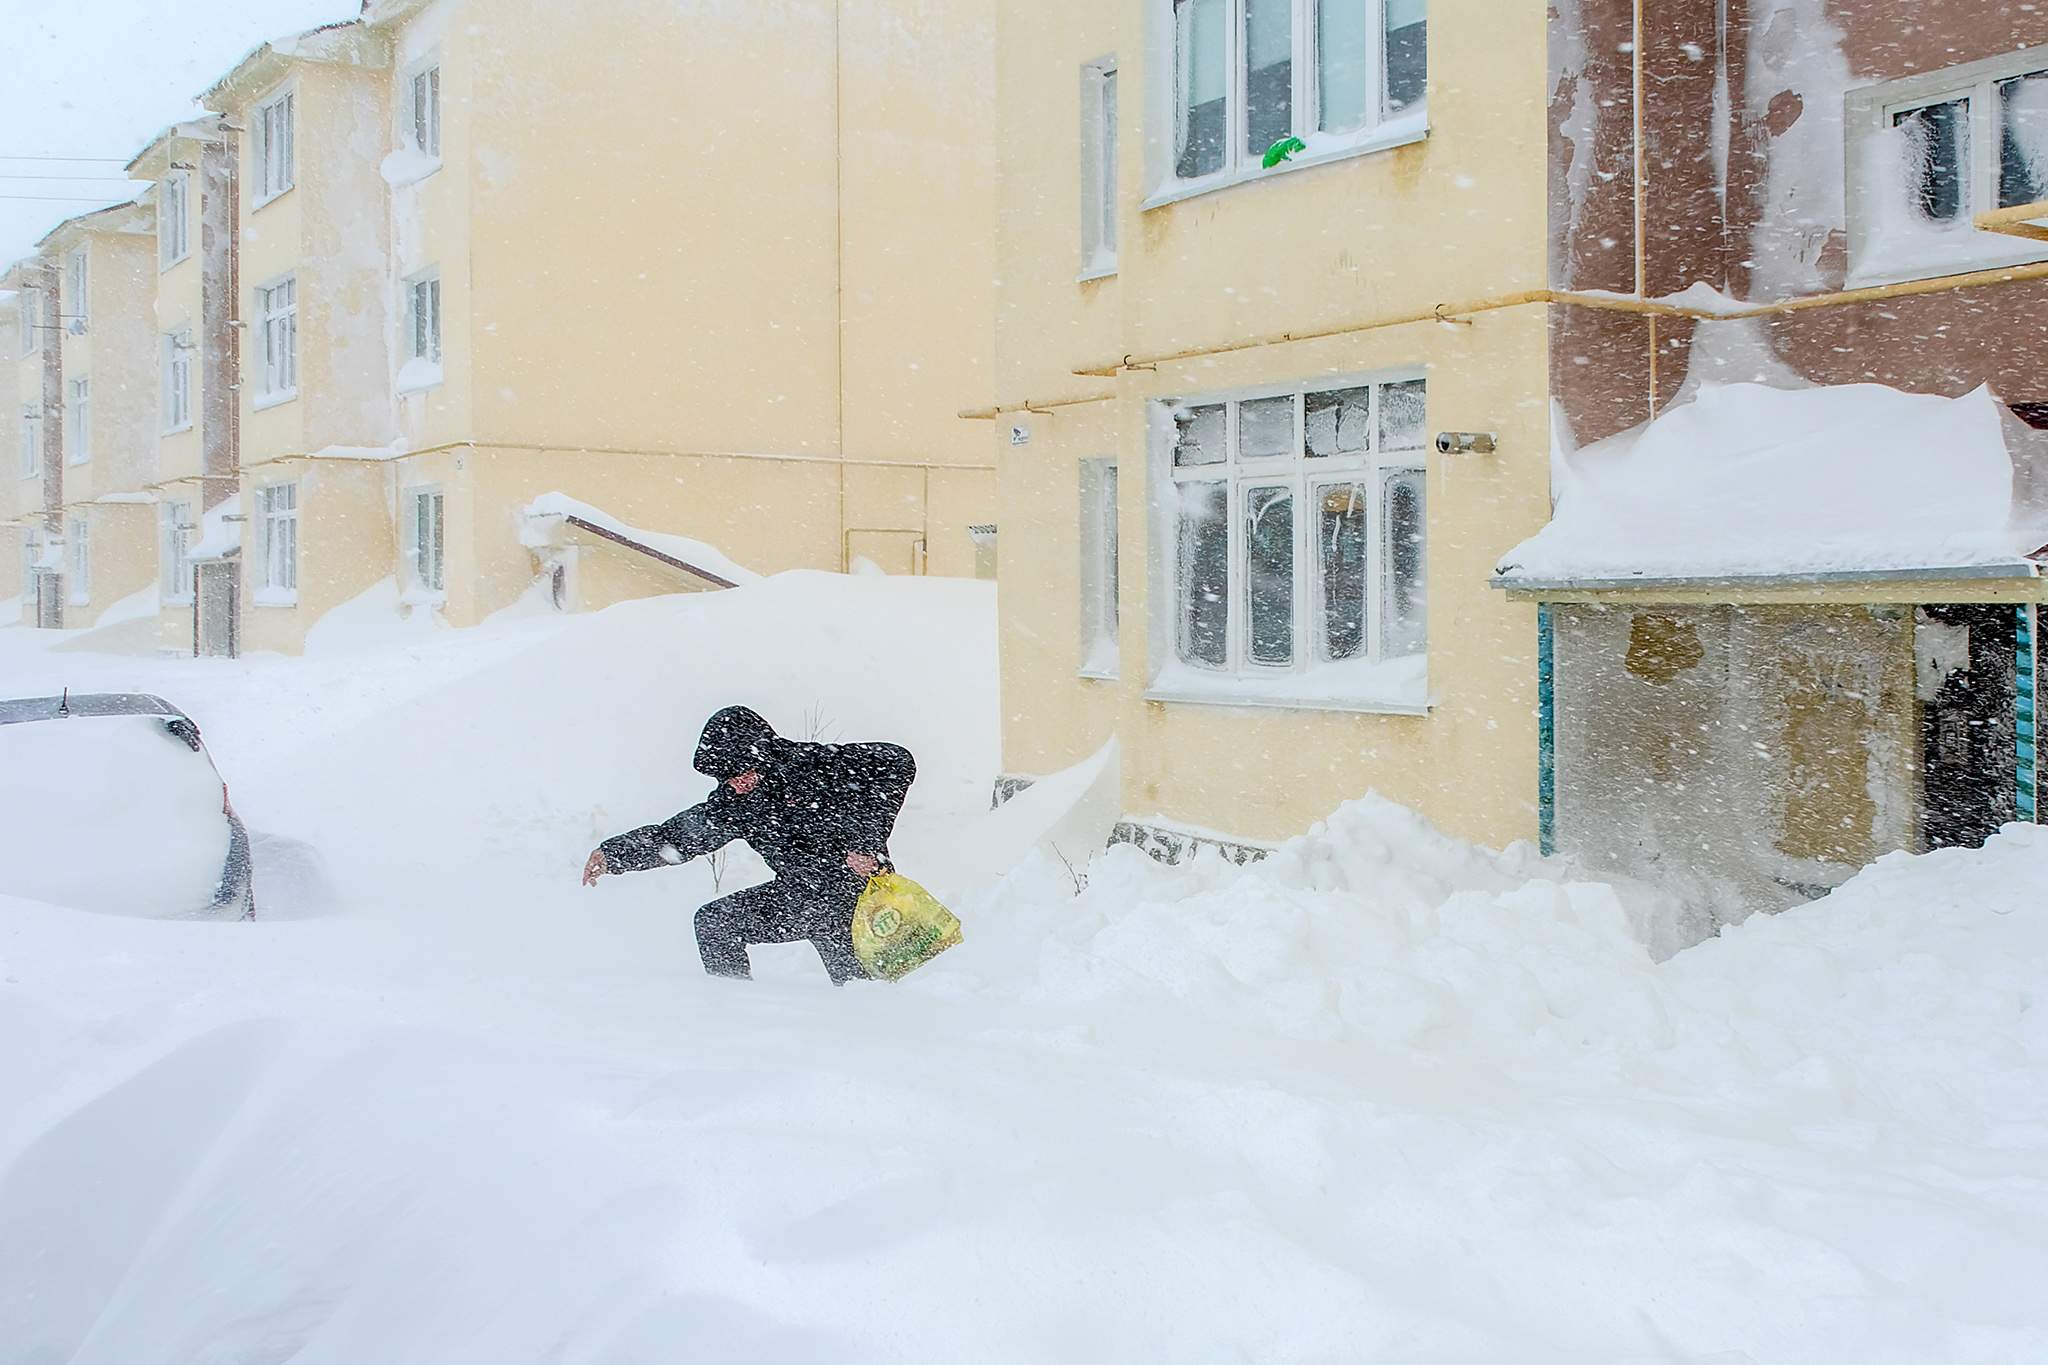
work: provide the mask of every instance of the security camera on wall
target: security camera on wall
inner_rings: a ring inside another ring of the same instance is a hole
[[[1493,433],[1451,432],[1440,432],[1435,439],[1435,445],[1438,452],[1444,454],[1492,454],[1496,447],[1496,438]]]

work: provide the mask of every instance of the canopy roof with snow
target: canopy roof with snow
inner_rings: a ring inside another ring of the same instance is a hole
[[[1986,387],[1954,400],[1868,384],[1789,390],[1747,383],[1701,387],[1695,400],[1675,407],[1645,425],[1557,460],[1558,498],[1551,523],[1501,558],[1497,586],[1513,589],[1650,585],[1678,581],[1881,577],[2033,576],[2030,555],[2048,542],[2048,514],[2028,492],[2037,484],[2034,452],[2010,438],[2008,414]]]

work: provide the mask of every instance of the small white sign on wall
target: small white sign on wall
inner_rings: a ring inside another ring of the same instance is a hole
[[[1021,422],[1014,422],[1010,428],[1010,444],[1014,447],[1027,445],[1031,439],[1031,433],[1028,425]]]

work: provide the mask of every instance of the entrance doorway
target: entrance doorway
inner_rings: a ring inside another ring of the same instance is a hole
[[[58,576],[48,572],[37,572],[35,579],[36,622],[38,628],[51,629],[60,629],[62,625],[62,595]]]
[[[1916,685],[1922,705],[1921,753],[1923,784],[1922,837],[1925,848],[1981,846],[2001,825],[2017,817],[2016,625],[2012,606],[1936,604],[1918,608],[1915,624]]]

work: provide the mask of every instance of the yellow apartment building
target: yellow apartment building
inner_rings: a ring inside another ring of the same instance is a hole
[[[60,347],[60,435],[46,444],[46,477],[61,471],[60,494],[64,624],[68,629],[132,623],[138,641],[153,638],[157,568],[155,502],[157,385],[151,359],[154,330],[154,232],[148,205],[121,205],[68,220],[41,241],[42,256],[58,283],[57,343]]]
[[[156,509],[155,548],[160,604],[153,644],[162,651],[227,655],[236,648],[238,566],[216,563],[202,570],[192,561],[211,512],[215,528],[226,531],[225,515],[238,515],[240,400],[236,385],[238,155],[234,132],[218,117],[208,117],[167,127],[128,165],[129,176],[154,183],[153,320],[147,355],[155,376]]]
[[[998,286],[994,401],[960,415],[994,422],[1000,470],[1005,785],[1029,782],[1119,740],[1123,836],[1174,853],[1206,838],[1235,853],[1298,832],[1345,800],[1375,789],[1466,837],[1500,843],[1537,832],[1535,610],[1488,588],[1499,547],[1548,517],[1545,7],[1431,3],[1425,0],[1050,0],[1002,8],[998,41]]]
[[[370,0],[361,18],[258,48],[205,95],[238,144],[239,520],[196,531],[195,560],[240,563],[243,646],[294,651],[323,613],[368,591],[462,626],[538,589],[564,608],[704,585],[636,541],[635,530],[696,537],[756,571],[874,565],[893,572],[974,573],[978,554],[967,528],[993,521],[996,471],[984,434],[953,419],[959,396],[992,384],[994,0],[799,0],[775,9],[714,5],[690,13],[520,0]],[[525,511],[549,492],[585,503],[609,536]]]

